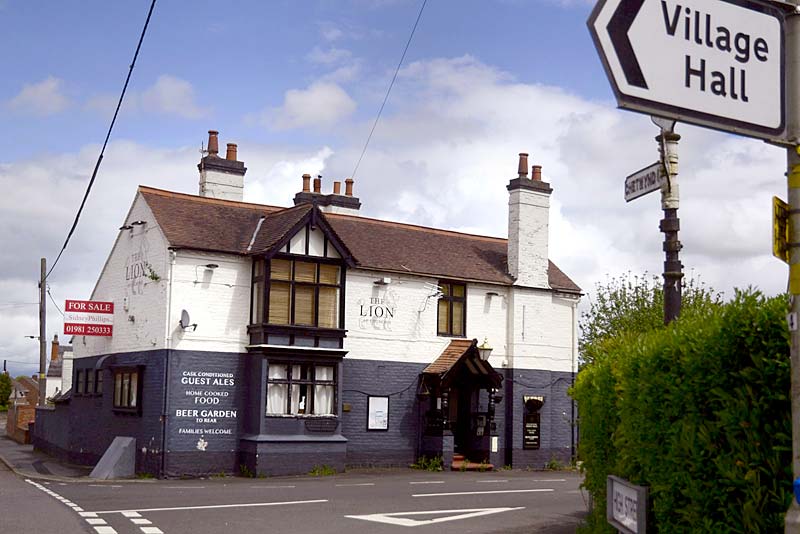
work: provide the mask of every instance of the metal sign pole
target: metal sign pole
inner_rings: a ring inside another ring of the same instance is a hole
[[[681,136],[674,133],[671,128],[662,127],[661,134],[655,138],[659,143],[662,160],[667,178],[666,182],[661,190],[661,200],[664,217],[660,222],[660,231],[664,233],[663,249],[665,254],[664,270],[663,274],[664,282],[664,323],[668,324],[674,320],[680,315],[683,271],[679,256],[682,245],[678,239],[678,232],[680,228],[680,222],[678,217],[679,199],[679,188],[677,180],[678,170],[678,161],[677,146]]]

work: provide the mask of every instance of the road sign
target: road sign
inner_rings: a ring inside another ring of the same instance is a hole
[[[600,0],[591,14],[588,25],[620,107],[762,139],[782,140],[785,128],[784,70],[785,58],[783,15],[778,9],[752,0]]]
[[[114,302],[87,301],[77,300],[66,300],[64,314],[64,333],[67,335],[112,336],[113,332],[114,312]]]
[[[607,521],[620,532],[626,534],[642,534],[647,532],[647,525],[648,489],[642,486],[638,486],[616,476],[610,475],[607,478]]]
[[[789,252],[788,248],[789,236],[789,205],[777,197],[773,197],[773,255],[788,264],[789,262]]]
[[[656,190],[660,190],[667,180],[664,170],[664,166],[662,162],[657,162],[632,174],[625,179],[625,201],[629,202],[634,199],[638,198]]]

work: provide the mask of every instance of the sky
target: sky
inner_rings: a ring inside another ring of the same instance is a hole
[[[586,0],[429,0],[372,140],[354,179],[362,215],[500,237],[507,236],[507,182],[516,177],[518,152],[530,152],[529,163],[543,166],[543,179],[551,184],[550,258],[586,292],[582,306],[587,307],[595,287],[625,273],[659,275],[663,268],[660,198],[657,192],[625,204],[623,191],[624,177],[658,160],[656,129],[648,116],[618,109],[586,24],[593,2]],[[62,333],[61,312],[65,299],[88,299],[139,185],[197,194],[197,163],[209,129],[220,130],[220,146],[234,141],[247,168],[244,196],[249,201],[289,207],[305,173],[323,175],[323,193],[352,174],[420,8],[422,0],[240,0],[229,2],[158,0],[115,129],[77,230],[47,283],[54,302],[48,301],[47,339]],[[0,92],[0,244],[0,355],[14,375],[35,373],[38,361],[38,329],[38,280],[41,257],[51,266],[63,244],[89,181],[144,22],[151,0],[37,2],[0,0],[0,50],[4,50]],[[678,123],[681,238],[685,273],[731,298],[735,288],[755,287],[770,295],[786,290],[787,267],[771,255],[771,196],[786,197],[785,150],[754,140]]]

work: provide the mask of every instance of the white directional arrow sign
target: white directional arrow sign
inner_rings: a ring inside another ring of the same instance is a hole
[[[514,507],[512,508],[505,507],[501,508],[488,508],[470,509],[402,512],[377,514],[357,515],[349,515],[344,517],[350,518],[395,525],[409,527],[415,527],[494,514],[504,512],[524,509],[524,507]],[[438,515],[441,517],[435,517],[428,519],[415,519],[411,517],[430,516]]]
[[[600,0],[591,14],[588,25],[613,87],[620,107],[763,139],[781,140],[785,131],[784,74],[784,41],[783,16],[780,11],[763,3],[750,0]]]

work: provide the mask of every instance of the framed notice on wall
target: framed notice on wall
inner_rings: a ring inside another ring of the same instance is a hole
[[[389,397],[372,396],[368,397],[367,412],[367,430],[388,430],[389,404]]]

